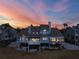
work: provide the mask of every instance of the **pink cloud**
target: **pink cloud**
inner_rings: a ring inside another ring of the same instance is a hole
[[[73,18],[66,18],[65,16],[65,21],[66,19],[65,23],[66,23],[70,26],[72,26],[79,23],[79,12],[77,12]]]
[[[35,9],[39,11],[44,11],[47,7],[41,0],[37,2],[34,4]]]
[[[70,1],[68,0],[61,0],[52,6],[54,7],[52,8],[53,12],[62,12],[66,10],[67,10],[67,9],[69,6],[68,2]]]
[[[28,8],[27,6],[25,7],[25,6],[23,6],[22,4],[18,4],[18,3],[17,4],[15,0],[10,0],[8,5],[8,2],[6,2],[6,0],[3,0],[0,2],[0,15],[4,16],[9,17],[10,20],[9,21],[11,25],[11,23],[13,24],[12,22],[14,22],[15,25],[16,25],[16,27],[19,26],[23,27],[23,26],[26,27],[26,25],[34,24],[33,25],[38,25],[38,24],[47,23],[47,21],[46,21],[46,16],[44,16],[41,12],[39,12],[39,10],[42,11],[42,9],[44,7],[43,4],[41,2],[40,3],[39,2],[37,6],[35,6],[35,9],[36,9],[34,13],[30,8]],[[37,7],[39,7],[38,9]],[[38,10],[38,12],[36,10]],[[35,12],[37,12],[35,13]],[[19,23],[17,24],[17,23]]]
[[[0,5],[0,15],[10,17],[8,18],[13,18],[11,19],[10,20],[10,24],[13,23],[11,24],[15,24],[15,26],[26,27],[26,25],[30,25],[31,24],[36,25],[43,24],[47,24],[48,20],[47,22],[47,16],[44,15],[43,10],[44,12],[47,7],[46,6],[42,1],[43,0],[41,0],[37,3],[33,5],[32,6],[30,2],[27,4],[33,9],[28,8],[27,6],[23,5],[20,3],[15,2],[18,0],[9,0],[9,2],[5,2],[8,0],[1,0]],[[63,0],[62,5],[61,3],[57,3],[57,5],[54,5],[53,8],[54,8],[53,11],[60,12],[66,9],[67,9],[68,6],[63,3],[67,2]],[[52,24],[55,26],[59,26],[57,27],[61,26],[58,24],[61,24],[55,21],[56,20],[53,16],[53,22],[56,22]],[[21,0],[24,1],[27,3],[27,0]],[[59,5],[59,9],[58,7]],[[36,12],[33,12],[34,11]]]
[[[36,15],[29,8],[26,8],[20,5],[19,5],[15,1],[12,0],[12,1],[8,1],[11,2],[12,4],[7,4],[7,3],[5,3],[5,0],[3,0],[0,2],[0,15],[4,16],[9,17],[10,20],[8,21],[13,24],[12,22],[14,22],[14,24],[18,23],[16,26],[19,26],[20,25],[21,27],[23,27],[22,25],[25,25],[24,27],[26,27],[27,24],[30,25],[30,24],[37,24],[37,22],[34,20],[37,19]],[[6,22],[9,22],[5,20]],[[19,24],[19,25],[18,24]]]

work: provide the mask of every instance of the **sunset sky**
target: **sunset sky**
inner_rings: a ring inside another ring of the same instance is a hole
[[[10,23],[10,25],[16,28],[17,27],[23,28],[28,26],[32,24],[35,25],[43,24],[47,24],[48,21],[51,21],[52,22],[52,26],[54,27],[58,27],[60,28],[64,27],[61,25],[64,23],[66,23],[71,26],[76,24],[79,23],[79,0],[0,0],[0,24],[6,23]]]

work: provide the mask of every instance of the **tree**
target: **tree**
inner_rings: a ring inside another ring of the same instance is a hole
[[[69,26],[67,25],[69,24],[65,23],[63,25],[65,29]]]

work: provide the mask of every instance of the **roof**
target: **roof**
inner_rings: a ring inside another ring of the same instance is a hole
[[[53,37],[63,37],[62,33],[57,29],[52,28],[50,36],[51,35]]]
[[[50,37],[48,36],[55,37],[63,37],[62,33],[58,30],[56,29],[52,29],[50,34],[43,34],[45,35],[41,34],[28,34],[28,31],[26,30],[22,30],[20,34],[23,35],[21,34],[26,35],[26,37],[37,37],[35,38],[44,37]]]
[[[39,26],[40,30],[46,29],[49,30],[49,26],[47,25],[40,24],[42,25]]]
[[[39,26],[32,26],[31,29],[33,32],[39,32],[40,31]]]
[[[79,30],[75,25],[74,27],[70,27],[65,30],[64,35],[75,35],[75,30],[76,32],[79,36]]]

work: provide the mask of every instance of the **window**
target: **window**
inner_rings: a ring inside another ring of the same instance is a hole
[[[59,38],[57,38],[57,42],[61,41],[61,39]]]
[[[62,38],[57,38],[57,42],[60,42],[58,41],[62,42],[65,40]]]
[[[35,33],[38,34],[38,32]]]
[[[47,30],[45,28],[43,31],[43,34],[47,34]]]
[[[44,29],[43,32],[46,32],[48,30]]]
[[[35,32],[32,33],[35,34]]]
[[[51,41],[56,41],[56,38],[51,38],[50,42]]]
[[[64,38],[61,38],[61,41],[64,42]]]
[[[42,40],[48,40],[48,38],[42,38]]]
[[[38,32],[31,32],[34,34],[38,34]]]
[[[34,42],[38,42],[40,40],[37,38],[32,38],[33,43]]]

